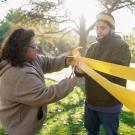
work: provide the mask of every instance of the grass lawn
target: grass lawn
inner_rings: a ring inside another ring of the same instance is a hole
[[[59,102],[48,105],[48,115],[47,120],[46,124],[45,122],[41,131],[38,135],[87,135],[87,133],[84,127],[83,126],[83,117],[84,113],[83,109],[84,103],[84,88],[81,86],[77,86],[72,93],[70,93],[67,97],[60,101]],[[135,135],[135,114],[134,114],[126,109],[127,108],[124,108],[121,114],[120,125],[119,129],[120,135]],[[0,131],[0,135],[5,135],[4,131],[1,127]],[[49,81],[47,81],[48,85],[50,85],[54,83],[55,82]],[[104,135],[104,131],[102,129],[101,135]]]

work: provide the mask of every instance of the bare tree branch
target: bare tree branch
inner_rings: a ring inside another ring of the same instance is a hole
[[[89,27],[86,32],[88,34],[95,26],[95,22],[90,26]]]
[[[74,30],[69,30],[63,34],[59,40],[63,39],[64,37],[65,36]]]

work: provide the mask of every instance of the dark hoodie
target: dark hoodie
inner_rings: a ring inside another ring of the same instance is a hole
[[[128,45],[122,40],[120,36],[113,34],[112,34],[107,37],[97,42],[92,44],[88,50],[87,53],[86,57],[94,59],[103,61],[117,64],[122,65],[129,66],[131,56]],[[87,103],[92,105],[102,107],[110,107],[121,103],[100,85],[90,77],[86,75],[85,78],[86,99]],[[126,80],[120,78],[105,74],[106,73],[97,72],[112,82],[124,86],[126,86]]]

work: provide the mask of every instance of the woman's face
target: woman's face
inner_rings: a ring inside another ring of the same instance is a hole
[[[36,45],[35,40],[36,39],[32,38],[29,45],[28,46],[26,50],[25,57],[27,61],[31,61],[35,59],[37,54],[37,49]]]

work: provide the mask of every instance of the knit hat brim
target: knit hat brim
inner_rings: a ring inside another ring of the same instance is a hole
[[[113,26],[114,29],[115,27],[115,20],[110,16],[103,14],[98,14],[96,18],[96,21],[105,21],[109,23]]]

